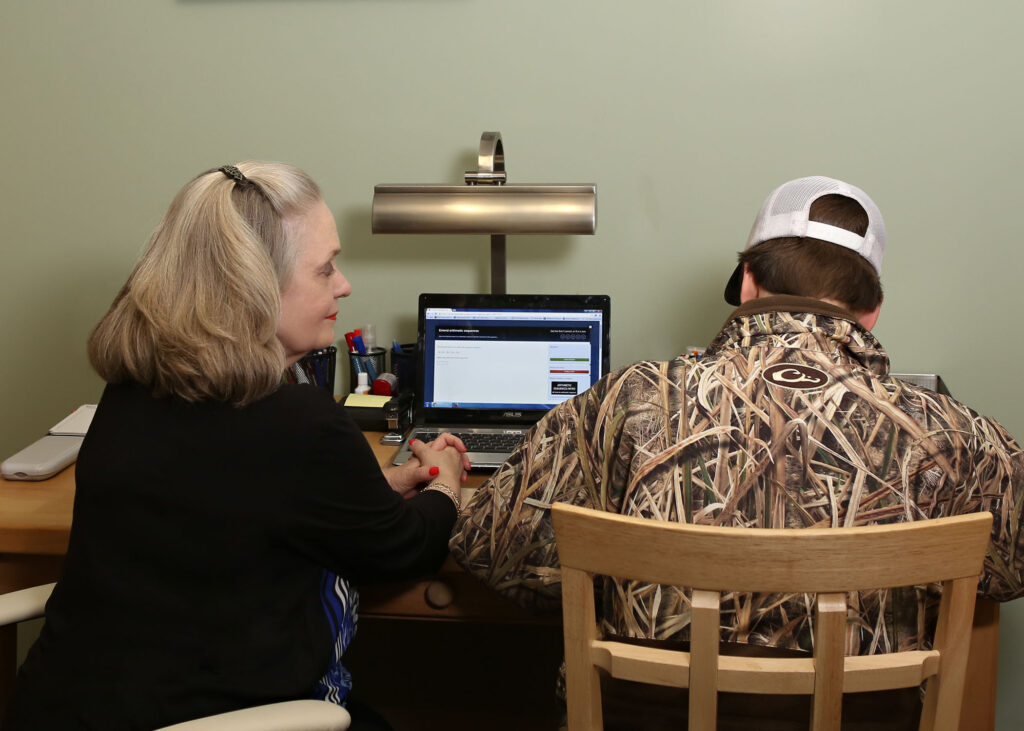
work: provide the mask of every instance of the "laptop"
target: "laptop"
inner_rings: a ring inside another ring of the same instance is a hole
[[[466,444],[473,468],[496,468],[504,462],[529,429],[551,408],[583,392],[608,372],[609,352],[610,299],[607,295],[469,294],[428,294],[420,294],[418,312],[419,387],[417,391],[412,430],[393,461],[400,465],[410,457],[408,439],[433,440],[442,430],[458,435]]]

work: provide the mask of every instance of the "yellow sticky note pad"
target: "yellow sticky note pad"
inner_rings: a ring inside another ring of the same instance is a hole
[[[381,408],[392,398],[389,396],[366,394],[349,394],[345,401],[345,406],[352,407]]]

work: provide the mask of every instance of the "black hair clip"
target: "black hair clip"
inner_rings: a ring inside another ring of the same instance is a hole
[[[235,165],[224,165],[217,169],[229,178],[234,180],[239,185],[246,186],[252,183]]]

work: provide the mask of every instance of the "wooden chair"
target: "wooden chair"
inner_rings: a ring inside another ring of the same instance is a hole
[[[296,700],[276,703],[220,714],[169,726],[157,731],[342,731],[349,728],[351,720],[346,709],[332,703],[314,700]],[[0,627],[43,616],[44,606],[55,585],[51,583],[0,595]]]
[[[927,681],[920,729],[954,729],[958,726],[978,578],[992,525],[992,515],[984,513],[910,523],[834,529],[739,529],[660,522],[557,504],[551,509],[561,565],[569,723],[571,731],[603,729],[599,668],[616,678],[689,689],[689,731],[716,729],[717,692],[812,695],[811,730],[840,729],[842,693],[913,687]],[[593,574],[692,588],[691,644],[688,652],[644,647],[601,638],[597,630]],[[816,594],[813,658],[779,658],[720,656],[719,600],[722,591],[802,593]],[[942,597],[933,649],[868,656],[844,657],[848,591],[924,585],[941,581]]]

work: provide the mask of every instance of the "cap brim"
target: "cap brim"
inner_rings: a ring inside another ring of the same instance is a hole
[[[743,263],[738,263],[727,284],[724,293],[724,298],[727,303],[734,306],[739,306],[741,303],[740,297],[743,275]]]

